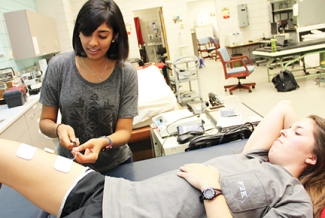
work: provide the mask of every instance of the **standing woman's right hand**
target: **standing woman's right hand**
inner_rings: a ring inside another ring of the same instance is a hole
[[[78,145],[80,144],[78,138],[76,138],[74,130],[70,125],[60,124],[58,124],[56,128],[56,132],[59,139],[60,145],[70,150],[72,150],[74,146],[74,143],[72,142],[76,142],[76,146],[80,146]]]

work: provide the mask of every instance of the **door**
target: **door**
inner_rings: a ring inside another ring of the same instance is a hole
[[[165,46],[167,54],[167,58],[168,60],[170,56],[169,55],[169,50],[167,41],[167,37],[165,25],[164,20],[162,9],[161,7],[159,11],[159,15],[161,26],[162,35],[163,41],[163,45]]]

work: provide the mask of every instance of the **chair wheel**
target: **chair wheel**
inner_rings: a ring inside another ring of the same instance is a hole
[[[225,92],[227,92],[227,89],[225,89]]]
[[[255,86],[252,86],[253,89],[255,89]]]
[[[249,92],[250,93],[253,91],[250,89]]]
[[[230,96],[231,95],[234,93],[230,92]]]

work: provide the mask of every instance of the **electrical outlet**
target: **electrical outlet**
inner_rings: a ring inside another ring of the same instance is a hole
[[[10,50],[9,53],[9,58],[14,58],[14,54],[12,50]]]

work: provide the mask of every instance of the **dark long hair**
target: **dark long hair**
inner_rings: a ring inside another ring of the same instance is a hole
[[[112,0],[89,0],[83,5],[78,14],[77,17],[73,33],[73,48],[77,56],[87,57],[80,40],[79,33],[81,32],[85,35],[89,35],[95,31],[99,26],[105,22],[113,31],[115,42],[111,44],[109,49],[106,54],[108,59],[117,60],[118,64],[122,65],[128,57],[129,51],[129,46],[128,37],[126,29],[124,22],[123,16],[117,4]]]
[[[325,119],[322,118],[316,115],[311,115],[307,117],[310,118],[315,122],[313,134],[315,140],[314,151],[317,158],[317,161],[315,165],[311,165],[306,168],[299,178],[300,181],[304,186],[306,190],[309,194],[312,200],[314,208],[314,217],[320,217],[321,212],[325,205],[325,185],[324,187],[325,179]]]

